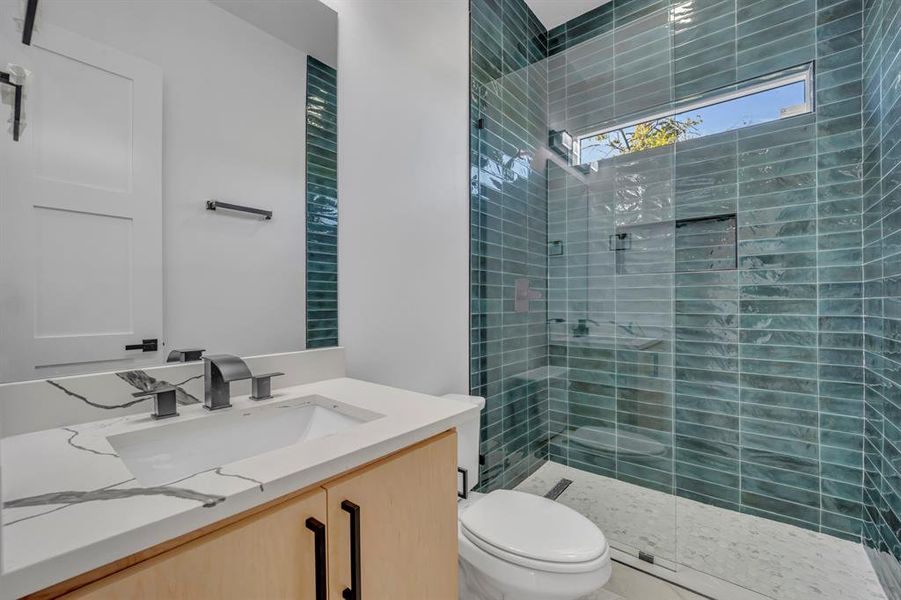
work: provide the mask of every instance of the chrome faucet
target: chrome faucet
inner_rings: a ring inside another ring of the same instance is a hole
[[[236,356],[224,354],[203,356],[204,366],[204,407],[209,410],[216,410],[230,407],[230,382],[252,378],[252,374],[244,361]]]

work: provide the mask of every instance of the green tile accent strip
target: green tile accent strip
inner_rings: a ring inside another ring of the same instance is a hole
[[[516,313],[512,301],[517,279],[529,279],[531,290],[547,296],[547,204],[546,179],[541,166],[534,168],[533,159],[547,142],[547,103],[546,30],[522,0],[472,0],[471,5],[471,276],[471,393],[486,397],[487,405],[482,417],[481,450],[485,458],[479,483],[484,491],[516,485],[547,459],[547,335],[545,299],[532,299],[530,313]],[[476,128],[480,118],[485,128]]]
[[[901,600],[901,440],[901,90],[901,0],[866,0],[864,7],[863,47],[863,81],[843,77],[835,83],[836,88],[863,87],[863,266],[865,357],[865,427],[863,504],[866,516],[864,538],[871,561],[890,600]]]
[[[306,126],[306,348],[338,346],[337,265],[338,215],[337,177],[337,73],[335,69],[308,55],[307,63]]]

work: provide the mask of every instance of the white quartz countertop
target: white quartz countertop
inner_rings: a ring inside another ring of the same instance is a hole
[[[233,411],[315,395],[382,415],[339,432],[199,472],[166,484],[149,487],[141,485],[114,451],[106,436],[217,415],[204,410],[201,405],[179,406],[180,417],[156,422],[146,413],[12,436],[2,439],[3,513],[3,573],[0,577],[0,598],[14,598],[25,595],[329,478],[447,430],[477,416],[478,408],[473,405],[347,378],[339,378],[275,390],[273,399],[255,403],[244,396],[232,398]]]

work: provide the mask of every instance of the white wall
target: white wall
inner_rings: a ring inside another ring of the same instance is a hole
[[[45,0],[41,2],[42,20],[155,63],[162,68],[164,80],[163,153],[164,337],[168,348],[201,346],[211,351],[249,355],[297,350],[305,348],[305,87],[307,51],[324,58],[335,52],[321,49],[322,39],[311,40],[311,48],[295,48],[208,2],[176,0],[135,0],[112,2],[105,0]],[[270,222],[204,210],[204,202],[211,198],[274,209],[274,218]],[[232,2],[236,12],[247,2]],[[130,367],[95,365],[90,369]]]
[[[469,242],[468,153],[468,2],[464,0],[326,0],[339,14],[339,336],[346,349],[348,375],[429,393],[462,392],[468,388],[468,273]]]

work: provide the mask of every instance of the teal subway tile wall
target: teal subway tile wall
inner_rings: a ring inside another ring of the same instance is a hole
[[[806,0],[790,3],[730,2],[613,2],[602,15],[587,15],[598,34],[586,40],[582,17],[551,32],[549,39],[561,41],[549,60],[550,129],[571,131],[675,108],[684,101],[758,77],[812,62],[815,68],[816,112],[702,137],[602,161],[597,172],[587,176],[562,165],[551,168],[549,239],[562,239],[567,254],[549,258],[551,345],[551,365],[565,368],[551,382],[551,456],[562,462],[683,497],[858,540],[862,527],[861,480],[863,398],[862,367],[861,186],[861,3],[857,0],[827,3]],[[588,448],[572,431],[610,432],[607,451]],[[609,252],[608,237],[625,232],[632,238],[629,250]],[[573,337],[573,324],[583,317],[593,324],[590,335]],[[643,444],[658,449],[651,454],[632,451]],[[734,215],[735,221],[696,219]],[[697,231],[689,234],[682,224],[686,218]],[[576,263],[586,276],[572,272]]]
[[[521,0],[472,0],[472,391],[490,399],[483,431],[485,489],[511,486],[547,459],[671,494],[857,541],[863,533],[864,369],[863,127],[863,0],[615,0],[545,33]],[[767,123],[754,124],[600,161],[596,171],[574,168],[547,147],[549,131],[589,132],[676,110],[700,98],[743,89],[747,81],[812,66],[816,111],[792,113]],[[523,278],[545,300],[531,300],[528,312],[516,312],[516,279]]]
[[[865,0],[863,46],[863,148],[863,243],[865,331],[866,425],[864,500],[867,517],[863,536],[872,563],[889,597],[893,600],[901,598],[901,448],[901,284],[901,110],[901,0]]]
[[[337,263],[338,215],[337,176],[337,71],[313,57],[307,56],[306,116],[306,348],[338,346]]]

